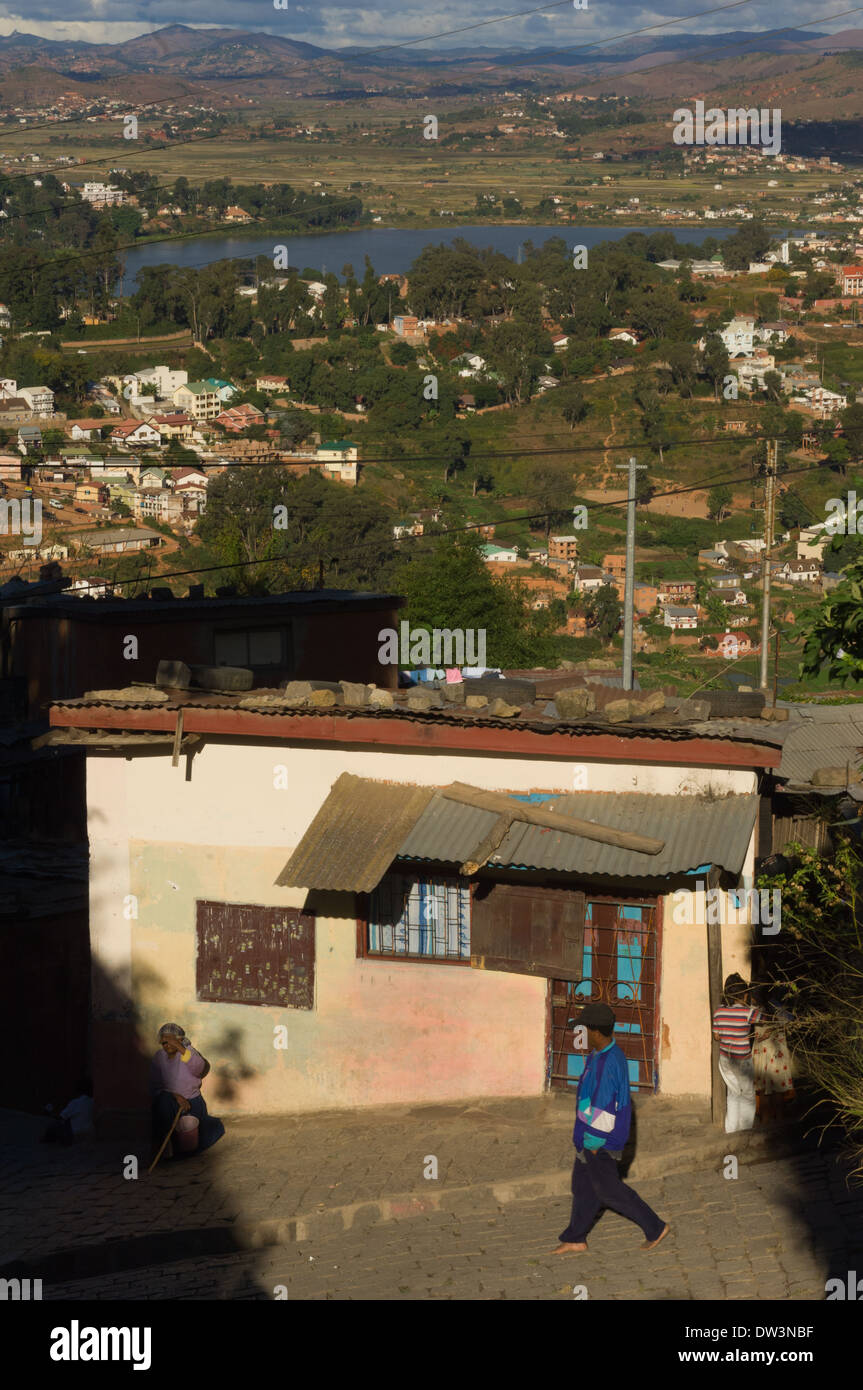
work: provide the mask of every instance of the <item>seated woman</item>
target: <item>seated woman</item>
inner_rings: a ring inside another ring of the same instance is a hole
[[[199,1122],[197,1152],[209,1148],[223,1136],[225,1131],[221,1120],[210,1116],[200,1090],[200,1083],[210,1070],[210,1064],[193,1048],[182,1027],[175,1023],[167,1023],[158,1032],[160,1047],[154,1056],[151,1066],[152,1118],[152,1137],[157,1150],[171,1128],[179,1107],[181,1114],[191,1113]],[[174,1146],[174,1158],[184,1153]]]

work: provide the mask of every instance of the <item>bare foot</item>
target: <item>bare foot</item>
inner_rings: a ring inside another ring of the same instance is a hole
[[[587,1244],[583,1242],[579,1243],[570,1243],[564,1242],[559,1245],[552,1253],[556,1254],[565,1253],[586,1252],[588,1248]]]
[[[659,1244],[670,1231],[670,1226],[667,1222],[657,1238],[651,1242],[645,1242],[639,1247],[643,1250],[652,1250]]]

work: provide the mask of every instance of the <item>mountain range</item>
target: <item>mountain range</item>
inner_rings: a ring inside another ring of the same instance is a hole
[[[273,34],[223,28],[201,29],[175,24],[117,44],[94,44],[78,41],[53,40],[16,32],[0,38],[0,73],[38,64],[68,76],[89,80],[132,74],[160,74],[207,80],[294,76],[298,69],[312,63],[321,66],[333,64],[341,70],[408,69],[430,67],[464,70],[477,63],[522,69],[628,63],[643,56],[660,53],[683,57],[708,50],[721,57],[724,51],[743,46],[751,53],[812,55],[863,48],[863,30],[848,30],[835,34],[811,33],[804,29],[770,34],[737,30],[713,35],[682,34],[638,37],[590,47],[522,49],[485,46],[434,51],[432,39],[426,46],[328,49]]]

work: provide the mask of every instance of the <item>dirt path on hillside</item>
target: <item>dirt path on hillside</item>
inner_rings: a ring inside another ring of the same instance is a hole
[[[610,432],[603,441],[603,467],[605,471],[604,481],[613,481],[616,473],[610,460],[610,446],[616,431],[616,418],[613,409],[610,418],[611,428]],[[626,492],[624,489],[623,495],[625,498]],[[588,492],[587,496],[591,496]]]
[[[646,507],[639,507],[639,513],[649,512],[658,515],[693,519],[705,519],[707,512],[707,488],[695,491],[654,498]],[[608,488],[584,490],[582,494],[588,501],[615,502],[625,501],[627,497],[627,488]],[[660,491],[665,491],[665,485],[660,484]]]

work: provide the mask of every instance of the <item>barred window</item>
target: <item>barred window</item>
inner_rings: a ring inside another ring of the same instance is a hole
[[[367,925],[366,954],[439,961],[470,961],[470,926],[471,898],[469,885],[444,877],[420,878],[394,873],[386,876],[370,896]]]

